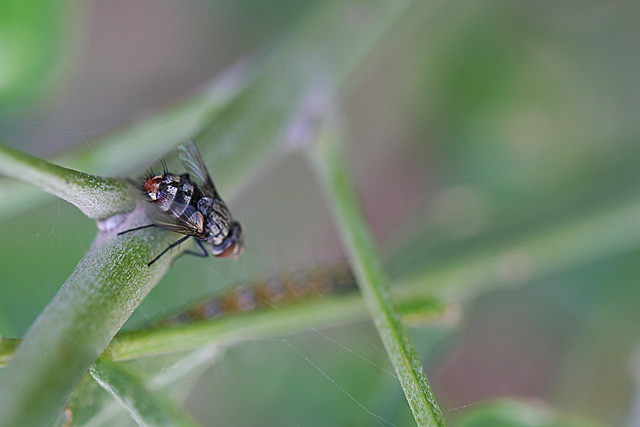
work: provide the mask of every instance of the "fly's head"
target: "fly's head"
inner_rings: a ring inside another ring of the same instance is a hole
[[[150,198],[150,199],[154,201],[158,200],[158,194],[163,178],[160,174],[159,176],[147,177],[143,185],[144,191]]]
[[[233,222],[229,233],[222,241],[219,245],[213,244],[212,254],[217,257],[224,258],[232,255],[236,260],[244,250],[244,245],[242,229],[238,222]]]
[[[226,206],[222,200],[218,199],[203,198],[201,201],[203,206],[199,205],[200,208],[207,213],[206,226],[209,233],[208,241],[212,244],[212,255],[219,257],[226,257],[233,254],[236,259],[243,250],[243,239],[241,226],[233,220]]]

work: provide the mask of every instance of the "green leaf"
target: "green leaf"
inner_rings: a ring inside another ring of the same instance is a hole
[[[79,28],[76,21],[80,4],[79,2],[61,2],[53,0],[4,0],[0,5],[0,109],[15,111],[17,107],[26,102],[43,95],[55,87],[54,83],[67,76],[64,72],[72,60],[72,53],[75,41],[81,39],[77,33]]]

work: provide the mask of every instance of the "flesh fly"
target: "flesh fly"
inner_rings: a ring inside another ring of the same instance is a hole
[[[243,250],[243,236],[240,224],[233,220],[228,208],[215,188],[202,158],[194,142],[190,140],[187,145],[178,146],[179,156],[187,172],[177,176],[165,170],[162,174],[147,177],[142,185],[143,192],[151,204],[148,210],[148,215],[152,223],[118,233],[122,234],[149,227],[157,227],[186,235],[170,245],[147,264],[150,266],[168,251],[192,237],[194,238],[201,252],[185,251],[191,254],[203,257],[210,255],[204,245],[208,245],[212,255],[223,258],[232,255],[237,258]]]

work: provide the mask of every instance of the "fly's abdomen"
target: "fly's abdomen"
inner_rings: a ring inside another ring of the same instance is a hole
[[[169,210],[177,219],[183,216],[187,208],[191,205],[193,198],[195,188],[193,184],[188,181],[188,180],[181,177],[180,181],[177,182],[175,188],[176,188],[175,193],[173,200],[170,205]]]
[[[208,241],[215,245],[220,245],[229,234],[232,220],[228,209],[224,203],[218,199],[214,199],[206,197],[202,197],[198,203],[198,210],[205,216],[205,228],[208,233]]]

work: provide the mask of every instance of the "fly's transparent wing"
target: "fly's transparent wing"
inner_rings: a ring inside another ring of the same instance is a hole
[[[179,152],[179,156],[190,176],[210,197],[217,195],[214,185],[210,177],[205,164],[193,140],[191,138],[188,143],[177,148]]]
[[[194,236],[203,239],[208,236],[203,227],[204,223],[204,218],[201,213],[196,210],[193,206],[180,204],[174,201],[172,205],[171,211],[164,211],[157,209],[151,209],[148,214],[152,222],[161,228],[171,231],[186,235]]]

